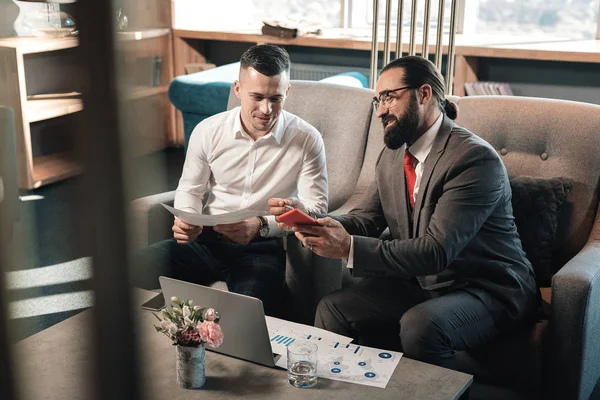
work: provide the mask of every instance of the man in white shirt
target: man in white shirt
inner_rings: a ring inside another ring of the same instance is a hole
[[[449,368],[456,368],[456,352],[477,348],[533,320],[540,300],[533,269],[522,248],[512,214],[511,191],[506,170],[499,156],[489,144],[452,121],[457,115],[456,106],[446,100],[443,77],[432,62],[421,57],[404,57],[393,61],[384,67],[378,80],[373,104],[384,127],[384,148],[377,162],[375,179],[359,207],[342,216],[319,218],[320,226],[295,228],[296,235],[306,247],[321,256],[345,260],[354,277],[364,277],[358,283],[330,294],[320,300],[314,323],[319,327],[354,338],[363,344],[402,350],[408,357]],[[284,205],[302,208],[302,202],[296,199],[270,199],[271,214],[278,215],[285,211]],[[379,237],[388,228],[389,237]]]
[[[290,61],[286,50],[274,45],[259,45],[251,48],[242,55],[239,80],[234,82],[235,95],[241,100],[241,106],[211,117],[198,124],[191,135],[181,178],[175,194],[175,208],[194,213],[214,215],[244,209],[267,210],[269,198],[296,196],[313,212],[326,212],[328,199],[326,165],[324,144],[320,133],[308,123],[283,109],[290,87]],[[271,313],[282,292],[285,273],[285,253],[280,239],[288,232],[280,230],[273,216],[269,215],[247,219],[238,223],[208,227],[190,225],[180,219],[175,219],[173,227],[173,239],[154,244],[142,251],[142,262],[151,264],[168,276],[205,285],[221,279],[227,283],[229,290],[262,299],[266,313]],[[145,282],[143,286],[155,284]]]

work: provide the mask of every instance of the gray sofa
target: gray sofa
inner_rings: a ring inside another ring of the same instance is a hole
[[[476,380],[509,389],[524,398],[588,399],[600,375],[600,341],[593,336],[600,331],[600,219],[598,212],[600,174],[600,106],[566,101],[504,96],[454,98],[460,108],[458,123],[478,134],[492,144],[502,156],[510,174],[543,177],[568,177],[575,183],[561,214],[553,258],[563,266],[552,278],[552,287],[545,290],[548,300],[551,292],[551,314],[548,320],[541,320],[535,326],[476,352],[459,354],[460,370],[476,375]],[[297,81],[293,83],[286,109],[304,118],[322,132],[325,142],[330,183],[330,214],[342,214],[355,206],[373,178],[375,160],[383,145],[381,124],[372,114],[370,100],[374,94],[371,90],[337,86],[322,83]],[[292,319],[310,323],[318,300],[326,294],[353,282],[353,278],[343,269],[340,262],[321,258],[305,250],[294,237],[289,237],[286,244],[288,259],[286,281],[293,308]],[[133,204],[134,225],[142,231],[135,236],[135,247],[141,247],[169,236],[172,217],[159,206],[158,202],[173,202],[172,192],[136,200]],[[229,107],[236,105],[236,98],[230,97]]]

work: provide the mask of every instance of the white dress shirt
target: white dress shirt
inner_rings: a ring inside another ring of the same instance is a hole
[[[322,213],[327,212],[328,192],[325,150],[321,135],[314,127],[293,114],[282,111],[271,132],[255,141],[246,133],[241,124],[240,106],[231,110],[210,117],[198,124],[191,135],[182,174],[175,195],[175,208],[195,213],[212,215],[245,209],[268,210],[268,199],[275,197],[284,198],[297,196],[310,211]],[[286,233],[278,229],[275,217],[268,215],[269,236],[281,236]]]
[[[431,151],[433,142],[438,133],[443,121],[443,113],[440,113],[440,115],[436,120],[432,126],[407,149],[415,158],[417,162],[415,169],[416,180],[413,195],[413,199],[416,205],[416,198],[419,191],[421,178],[423,173],[423,169],[424,163]],[[349,268],[353,268],[354,254],[354,237],[351,235],[351,243],[347,266]]]

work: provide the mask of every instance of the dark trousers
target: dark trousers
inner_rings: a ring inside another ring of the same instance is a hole
[[[205,230],[192,244],[179,244],[173,239],[156,243],[138,252],[135,261],[136,266],[133,276],[134,286],[149,289],[159,288],[158,276],[165,276],[207,286],[219,280],[225,281],[230,291],[258,298],[262,301],[267,314],[272,315],[283,293],[286,259],[281,239],[257,239],[246,245],[222,240],[209,230]]]
[[[400,279],[380,278],[366,278],[354,286],[336,291],[323,298],[317,308],[315,326],[337,333],[355,338],[362,345],[402,351],[408,357],[451,369],[456,369],[455,352],[477,348],[491,341],[499,335],[499,331],[489,311],[479,298],[464,290],[459,290],[439,295],[422,289],[417,282]]]

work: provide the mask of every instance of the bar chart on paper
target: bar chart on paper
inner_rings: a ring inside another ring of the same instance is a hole
[[[322,337],[314,335],[308,334],[301,334],[297,337],[286,336],[278,334],[276,334],[271,338],[271,342],[281,345],[288,346],[298,339],[306,340],[321,341]]]
[[[266,318],[267,326],[272,346],[274,350],[279,347],[286,347],[297,340],[303,340],[321,342],[323,341],[328,342],[334,341],[346,343],[350,343],[353,339],[351,338],[336,334],[314,327],[287,321],[267,316]]]
[[[336,334],[314,327],[287,321],[267,316],[266,321],[273,352],[274,353],[282,356],[276,364],[278,366],[282,368],[287,368],[287,356],[286,348],[295,341],[300,340],[314,341],[318,344],[328,342],[338,342],[349,343],[353,340],[351,338]]]

